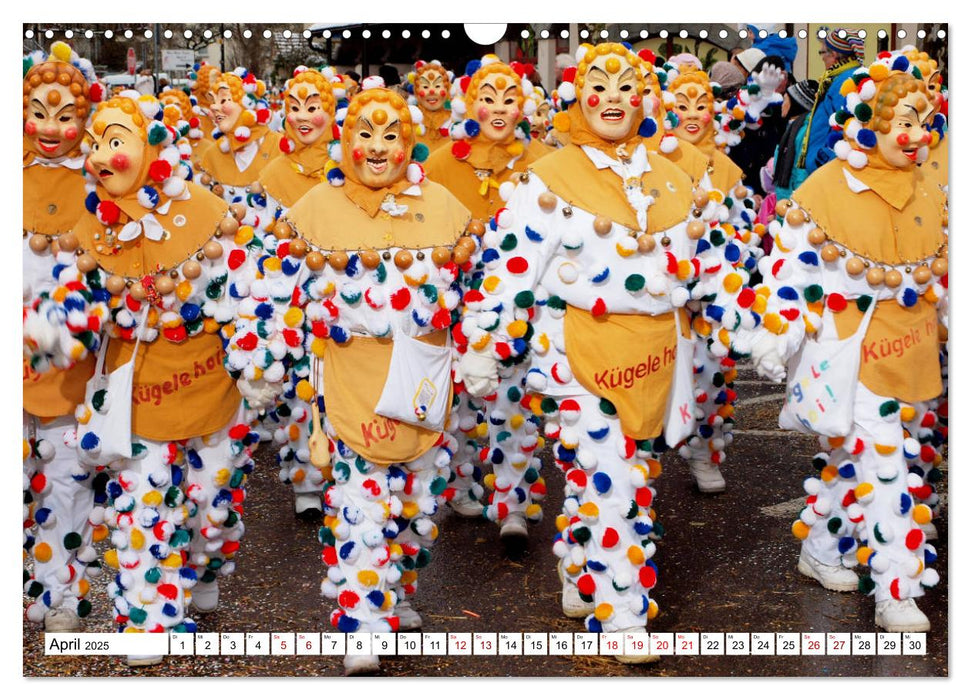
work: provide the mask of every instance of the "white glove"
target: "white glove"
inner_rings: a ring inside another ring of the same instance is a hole
[[[265,410],[274,406],[278,397],[282,392],[282,382],[274,383],[261,379],[251,381],[241,377],[237,382],[237,388],[245,400],[249,408],[259,411]]]
[[[775,92],[785,77],[785,72],[776,66],[771,64],[766,64],[760,72],[751,74],[751,76],[756,85],[759,85],[761,96],[766,97]]]
[[[780,383],[784,380],[786,373],[786,368],[779,352],[776,338],[767,333],[758,338],[753,344],[751,355],[756,372],[761,376],[776,383]]]
[[[458,372],[469,394],[476,397],[486,396],[496,391],[499,383],[498,376],[498,361],[490,355],[480,353],[470,348],[459,360]]]

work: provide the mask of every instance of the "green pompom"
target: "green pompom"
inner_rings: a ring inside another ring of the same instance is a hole
[[[156,123],[150,127],[148,134],[148,139],[149,145],[157,145],[163,142],[168,135],[167,129],[162,124]]]
[[[419,163],[425,162],[429,155],[429,149],[424,143],[416,143],[412,150],[411,159]]]
[[[872,109],[865,103],[861,103],[855,107],[854,112],[856,119],[863,123],[869,122],[873,115]]]

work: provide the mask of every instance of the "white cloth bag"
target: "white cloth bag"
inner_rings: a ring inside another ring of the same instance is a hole
[[[107,336],[99,351],[94,374],[87,382],[85,396],[88,418],[87,423],[78,426],[77,456],[80,463],[87,466],[106,465],[120,459],[130,459],[132,455],[132,439],[131,424],[133,377],[140,344],[140,332],[144,327],[150,305],[146,303],[135,329],[136,343],[131,359],[106,376],[104,370],[108,340]],[[99,398],[101,410],[95,409],[94,402],[98,392],[104,392]]]
[[[827,306],[822,319],[822,328],[815,339],[807,338],[798,351],[788,362],[786,400],[779,417],[780,427],[805,433],[833,437],[844,437],[851,431],[853,423],[853,408],[861,360],[861,346],[878,301],[873,296],[855,334],[840,341],[832,313]]]
[[[432,345],[412,338],[396,327],[393,338],[394,342],[388,374],[381,396],[374,410],[376,414],[435,431],[443,431],[450,408],[451,368],[452,349],[450,335],[444,347]]]
[[[682,334],[679,309],[674,309],[677,342],[674,375],[669,393],[664,424],[664,440],[669,447],[673,447],[693,434],[696,423],[694,409],[695,400],[693,386],[693,359],[695,338],[684,338]]]

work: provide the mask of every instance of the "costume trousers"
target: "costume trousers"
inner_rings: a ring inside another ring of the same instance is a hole
[[[735,402],[737,398],[733,383],[737,373],[734,360],[716,357],[709,351],[705,342],[699,339],[694,345],[694,392],[696,399],[697,427],[694,434],[685,442],[680,451],[682,458],[709,462],[719,468],[724,464],[727,448],[733,441]]]

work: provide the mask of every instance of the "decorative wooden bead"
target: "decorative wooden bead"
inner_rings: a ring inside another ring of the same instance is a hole
[[[264,190],[263,185],[259,182],[254,182],[247,190],[252,194],[262,194]]]
[[[457,246],[453,249],[452,258],[456,264],[461,266],[468,262],[471,255],[470,251],[466,248]]]
[[[206,258],[213,260],[219,259],[223,254],[223,247],[219,242],[211,240],[203,246],[203,252]]]
[[[185,278],[190,280],[198,278],[202,272],[202,267],[196,260],[188,260],[182,267],[182,273]]]
[[[112,275],[107,280],[105,284],[107,291],[112,295],[116,296],[122,293],[126,286],[125,279],[117,275]]]
[[[553,211],[557,204],[557,197],[551,192],[545,192],[540,194],[537,201],[541,209],[545,212],[549,213]]]
[[[327,263],[324,255],[318,251],[311,251],[306,256],[306,264],[309,269],[313,271],[319,271]]]
[[[417,260],[422,261],[425,259],[425,255],[424,251],[420,250],[416,252],[415,256]]]
[[[786,220],[789,225],[795,227],[803,225],[806,221],[806,214],[800,209],[791,208],[786,215]]]
[[[653,236],[649,234],[643,234],[637,237],[637,241],[638,251],[645,254],[652,252],[656,246],[656,242]]]
[[[47,250],[50,245],[50,242],[47,236],[42,234],[33,234],[29,240],[29,246],[34,253],[40,254]]]
[[[228,216],[222,219],[219,224],[219,230],[223,235],[230,236],[234,236],[239,228],[239,223],[235,218]]]
[[[668,247],[671,243],[671,239],[666,235],[661,238],[661,243],[663,247]]]
[[[948,261],[946,257],[938,257],[931,263],[931,270],[933,274],[939,277],[948,273]]]
[[[709,200],[708,194],[702,190],[698,189],[700,190],[695,190],[693,200],[695,207],[699,209],[703,209],[707,204]]]
[[[381,253],[382,260],[386,261],[390,261],[392,257],[390,251],[386,250]]]
[[[694,240],[698,240],[704,235],[706,227],[704,223],[700,221],[690,221],[687,226],[687,234],[690,239]]]
[[[412,253],[406,250],[399,250],[394,256],[395,265],[400,269],[404,270],[409,269],[413,262],[413,257]]]
[[[223,196],[224,190],[223,185],[218,185],[213,186],[211,190],[213,194],[220,197]]]
[[[343,271],[346,267],[349,261],[349,257],[347,253],[342,251],[338,251],[330,254],[329,257],[329,263],[333,269],[339,272]]]
[[[241,221],[245,217],[247,209],[246,205],[241,202],[236,202],[230,205],[230,210],[233,216],[237,221]]]
[[[733,192],[735,199],[742,199],[748,196],[748,191],[746,187],[740,185],[735,188]]]
[[[136,282],[131,285],[129,290],[132,297],[138,301],[143,301],[147,296],[147,292],[145,288],[141,282]]]
[[[781,217],[785,217],[791,205],[791,201],[787,199],[783,199],[778,201],[776,205],[775,212],[777,216]]]
[[[593,227],[596,233],[601,236],[605,236],[609,234],[613,225],[612,221],[607,216],[600,215],[595,218],[593,222]]]
[[[179,275],[179,271],[175,268],[171,268],[169,272],[169,277],[173,279],[173,280],[178,279]]]
[[[930,281],[932,274],[930,268],[925,265],[921,265],[914,270],[913,275],[914,281],[918,284],[924,284]]]
[[[440,267],[446,264],[451,260],[452,256],[451,250],[443,246],[440,246],[433,249],[432,254],[432,260],[436,266]]]
[[[289,246],[289,254],[297,258],[302,258],[307,255],[309,249],[308,244],[302,239],[298,238],[292,240]]]
[[[291,228],[287,222],[281,219],[277,221],[274,230],[274,235],[279,239],[288,239],[292,237],[293,233]]]
[[[810,243],[817,246],[823,244],[827,239],[827,237],[823,230],[817,227],[812,229],[809,233],[807,237]]]
[[[203,173],[200,178],[201,185],[209,186],[212,182],[212,177],[207,173]]]
[[[572,207],[568,206],[567,206],[562,209],[562,213],[565,218],[569,218],[572,217],[573,213]]]
[[[77,262],[76,262],[78,270],[84,273],[90,272],[97,268],[98,265],[96,260],[92,255],[84,254],[77,258]]]
[[[469,252],[469,256],[474,251],[476,246],[475,241],[471,238],[467,236],[461,236],[457,241],[455,245],[458,247],[465,249]]]
[[[474,235],[481,236],[485,233],[485,228],[484,224],[481,220],[477,218],[472,218],[467,227],[467,232]]]
[[[161,275],[155,279],[155,286],[158,292],[163,295],[169,294],[173,292],[175,288],[175,284],[173,280],[166,275]]]
[[[360,259],[365,268],[370,269],[374,269],[381,263],[381,256],[376,251],[370,250],[360,252]]]
[[[903,282],[903,276],[897,269],[890,269],[885,273],[884,283],[891,288],[896,288]]]
[[[60,235],[57,240],[61,251],[72,252],[76,250],[79,244],[78,238],[75,234],[68,232]]]
[[[834,244],[826,244],[819,253],[825,262],[835,262],[839,257],[839,250]]]
[[[848,274],[852,276],[858,276],[863,272],[865,268],[863,260],[857,257],[853,257],[846,261],[845,267]]]

